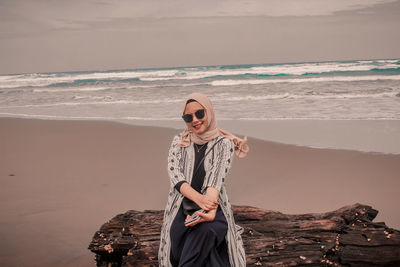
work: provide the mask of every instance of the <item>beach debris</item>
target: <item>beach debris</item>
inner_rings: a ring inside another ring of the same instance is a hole
[[[331,261],[327,259],[323,259],[322,258],[321,263],[325,263],[331,266],[341,266],[341,265],[335,262]]]
[[[386,236],[386,238],[390,239],[392,236],[392,234],[385,230],[384,232]]]
[[[112,245],[108,244],[104,246],[104,249],[109,253],[111,253],[115,250],[110,246]]]
[[[335,250],[339,250],[339,246],[340,242],[339,244],[340,233],[339,235],[338,233],[335,239]]]

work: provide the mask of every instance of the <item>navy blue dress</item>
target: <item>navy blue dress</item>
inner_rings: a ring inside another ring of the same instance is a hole
[[[230,266],[225,238],[227,231],[228,225],[220,206],[217,210],[215,219],[210,222],[205,222],[199,223],[192,227],[185,226],[184,222],[187,216],[184,212],[181,206],[171,226],[170,234],[171,240],[171,253],[170,257],[172,266],[177,267],[226,267]],[[204,162],[200,163],[208,146],[206,143],[198,152],[195,146],[195,161],[194,170],[200,164],[199,169],[194,175],[192,180],[191,185],[196,191],[200,192],[205,177]],[[180,192],[181,182],[174,187]]]

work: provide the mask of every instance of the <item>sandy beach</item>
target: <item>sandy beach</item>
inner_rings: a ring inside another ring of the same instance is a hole
[[[170,142],[178,130],[158,127],[135,126],[112,122],[90,121],[60,121],[0,118],[0,177],[2,185],[0,191],[0,266],[95,266],[93,255],[87,248],[94,232],[105,222],[117,214],[132,209],[163,209],[166,201],[169,184],[166,168],[166,160]],[[348,150],[311,148],[284,144],[249,138],[250,155],[243,159],[235,159],[227,180],[229,197],[232,204],[241,205],[250,205],[291,214],[330,211],[356,202],[369,205],[380,211],[375,221],[384,221],[389,227],[400,229],[400,215],[398,211],[400,179],[400,155],[361,152]]]

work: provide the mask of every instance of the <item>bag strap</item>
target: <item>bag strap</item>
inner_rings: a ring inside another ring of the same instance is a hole
[[[193,177],[194,177],[198,170],[201,165],[205,159],[205,158],[208,154],[209,153],[211,152],[217,143],[224,139],[224,138],[225,137],[221,138],[216,142],[214,144],[211,148],[203,157],[198,165],[196,169],[193,173]]]

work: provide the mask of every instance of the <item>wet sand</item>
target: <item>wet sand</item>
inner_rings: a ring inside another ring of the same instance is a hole
[[[169,144],[178,130],[174,129],[128,125],[108,122],[88,121],[55,121],[0,118],[0,125],[0,229],[0,262],[2,266],[95,266],[92,254],[87,247],[95,231],[106,221],[117,214],[130,209],[163,209],[166,201],[169,183],[166,168],[166,161]],[[226,180],[231,204],[251,205],[287,213],[325,212],[358,202],[371,205],[380,211],[375,221],[384,221],[389,226],[400,230],[400,216],[397,205],[400,201],[399,189],[400,183],[400,156],[333,149],[320,149],[289,145],[248,138],[251,151],[247,158],[234,160],[232,168]]]

